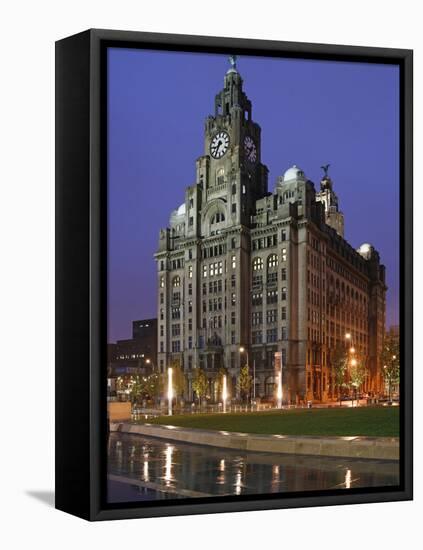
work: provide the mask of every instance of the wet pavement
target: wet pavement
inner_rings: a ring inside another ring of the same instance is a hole
[[[399,485],[399,461],[394,461],[306,456],[240,451],[193,445],[130,434],[112,433],[109,438],[108,481],[108,502],[128,502],[192,497],[276,493],[317,490],[388,486]]]

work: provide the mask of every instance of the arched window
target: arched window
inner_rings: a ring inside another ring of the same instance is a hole
[[[219,211],[212,216],[211,220],[211,224],[219,223],[225,221],[225,218],[224,213]]]
[[[175,276],[172,280],[172,286],[175,287],[179,287],[180,285],[180,278],[179,276]]]
[[[224,168],[219,168],[216,172],[216,185],[220,185],[224,183],[224,177],[225,173]]]
[[[253,261],[253,270],[255,271],[264,269],[263,268],[263,262],[262,258],[258,257],[256,257]]]
[[[272,268],[276,268],[278,265],[278,257],[276,254],[272,254],[268,257],[267,264],[268,269]]]

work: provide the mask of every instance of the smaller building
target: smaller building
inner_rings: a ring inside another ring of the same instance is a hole
[[[115,343],[108,343],[108,380],[109,394],[114,394],[117,390],[116,379],[128,379],[132,376],[145,376],[151,374],[155,370],[157,363],[157,319],[145,319],[132,322],[132,338],[128,339],[119,340]]]

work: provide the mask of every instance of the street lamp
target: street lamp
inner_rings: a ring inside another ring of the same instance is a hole
[[[248,367],[249,365],[249,357],[248,352],[242,345],[239,349],[239,351],[242,355],[242,353],[246,353],[247,363]]]
[[[153,372],[155,370],[155,366],[153,362],[150,358],[146,358],[145,360],[145,364],[147,365],[151,365],[152,369]]]

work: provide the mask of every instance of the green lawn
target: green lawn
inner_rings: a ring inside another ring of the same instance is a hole
[[[221,430],[239,432],[264,434],[303,435],[336,436],[355,436],[353,435],[399,437],[399,407],[358,407],[360,408],[296,409],[265,412],[214,414],[193,414],[155,417],[142,422],[156,424],[169,424],[184,427],[212,430]]]

